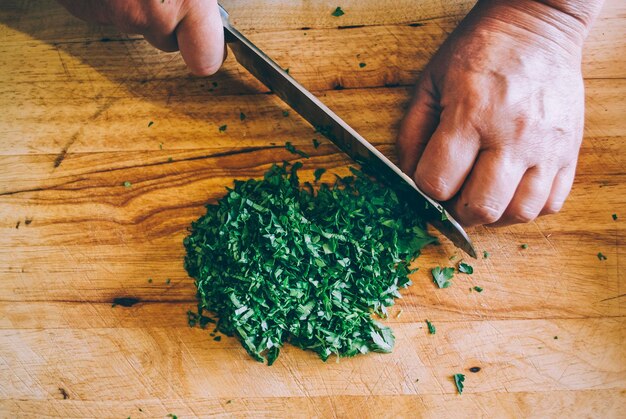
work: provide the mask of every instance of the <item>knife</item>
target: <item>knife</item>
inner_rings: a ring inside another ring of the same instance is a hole
[[[220,4],[220,11],[224,28],[225,39],[233,52],[238,62],[319,131],[361,166],[364,172],[373,175],[393,189],[401,199],[407,200],[425,219],[458,247],[475,259],[476,252],[467,234],[459,224],[440,204],[427,196],[419,189],[411,178],[404,173],[386,157],[291,76],[230,24],[228,13]]]

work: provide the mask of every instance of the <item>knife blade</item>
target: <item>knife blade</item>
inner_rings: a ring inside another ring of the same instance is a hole
[[[230,24],[229,17],[225,9],[220,4],[220,11],[224,28],[225,39],[233,52],[238,62],[320,132],[329,139],[356,162],[360,164],[364,172],[373,175],[393,189],[400,198],[408,201],[424,219],[471,257],[476,258],[476,252],[467,234],[456,220],[454,220],[440,204],[426,195],[416,186],[415,182],[370,143],[292,77]]]

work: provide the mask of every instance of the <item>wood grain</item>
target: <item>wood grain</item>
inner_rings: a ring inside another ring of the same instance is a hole
[[[179,56],[156,51],[137,36],[79,22],[52,1],[7,0],[0,7],[0,316],[0,417],[162,417],[172,412],[180,417],[355,417],[457,417],[461,415],[503,417],[621,417],[626,406],[625,295],[626,135],[626,3],[609,0],[588,39],[583,62],[587,104],[585,134],[574,189],[562,213],[529,224],[501,229],[478,228],[469,231],[479,251],[488,250],[490,258],[473,261],[474,275],[456,275],[453,288],[437,290],[428,274],[433,265],[452,266],[463,257],[447,240],[426,249],[414,265],[420,269],[386,321],[398,337],[393,354],[375,354],[325,363],[288,345],[271,369],[250,359],[233,337],[214,342],[206,330],[188,328],[185,312],[195,306],[195,287],[182,266],[185,229],[238,178],[259,177],[272,163],[295,158],[282,147],[289,140],[312,155],[304,161],[303,179],[310,179],[316,166],[345,174],[350,161],[295,114],[281,115],[288,108],[229,58],[220,72],[211,78],[190,77]],[[473,1],[344,1],[342,18],[330,16],[337,4],[324,1],[232,0],[224,2],[237,26],[381,150],[394,159],[394,137],[413,83],[430,57],[472,5]],[[456,373],[466,374],[465,392],[459,397],[451,377]],[[135,297],[136,305],[111,307],[116,297]],[[427,334],[425,318],[437,325],[436,335]],[[318,150],[311,147],[314,136],[323,142]],[[482,294],[469,290],[476,284],[484,288]]]

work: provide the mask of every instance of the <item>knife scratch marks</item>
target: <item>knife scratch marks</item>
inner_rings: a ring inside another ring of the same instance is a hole
[[[67,154],[69,149],[82,134],[83,131],[82,127],[71,136],[55,159],[53,165],[55,169],[59,167],[65,158]],[[117,99],[111,97],[108,101],[99,106],[92,116],[88,118],[89,121],[93,121],[97,119],[101,114],[110,108]]]

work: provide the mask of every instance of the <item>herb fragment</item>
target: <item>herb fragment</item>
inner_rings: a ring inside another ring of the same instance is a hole
[[[290,141],[285,143],[285,148],[290,152],[293,154],[296,154],[301,156],[305,158],[309,158],[309,155],[305,152],[295,148]]]
[[[362,68],[366,67],[367,64],[364,62],[360,62],[359,65],[360,68]]]
[[[148,278],[148,283],[152,283],[153,281],[153,279],[152,278]]]
[[[473,267],[470,265],[466,263],[462,262],[460,262],[458,266],[458,271],[469,275],[473,274]]]
[[[239,116],[241,121],[245,120],[246,118],[246,114],[245,114],[242,112],[241,111]]]
[[[149,127],[150,127],[155,123],[153,121],[149,121],[148,126]]]
[[[166,285],[169,285],[171,283],[171,279],[169,278],[167,278],[165,282]]]
[[[218,316],[216,331],[236,337],[254,359],[272,365],[285,342],[315,352],[325,361],[331,356],[348,357],[373,351],[390,353],[395,343],[391,329],[374,320],[371,314],[386,317],[387,309],[410,283],[410,263],[423,246],[436,241],[426,231],[420,217],[390,189],[374,182],[360,171],[352,169],[352,176],[338,177],[334,185],[323,184],[316,190],[300,187],[297,171],[302,165],[300,161],[292,165],[286,162],[281,166],[275,165],[259,180],[235,181],[234,187],[215,205],[207,205],[207,214],[193,223],[184,243],[186,249],[185,268],[196,281],[199,313],[190,318],[193,324],[204,309]]]
[[[223,125],[222,125],[218,128],[219,130],[219,132],[225,132],[227,129],[227,125],[225,124]]]
[[[451,281],[450,281],[453,277],[454,272],[454,268],[450,267],[440,268],[442,267],[436,267],[431,270],[432,277],[436,285],[440,288],[446,288],[451,285]]]
[[[607,258],[603,253],[599,252],[597,254],[598,259],[601,261],[607,260]]]
[[[483,259],[487,259],[490,255],[490,253],[486,251],[483,251]]]
[[[124,181],[122,185],[126,188],[130,188],[132,187],[132,183],[128,181]]]
[[[330,14],[335,17],[339,17],[345,14],[341,7],[338,7]]]
[[[468,370],[473,373],[478,373],[481,369],[480,367],[472,367]]]
[[[171,414],[169,414],[165,417],[168,417],[172,419],[178,419],[177,415],[173,414],[169,413]]]
[[[315,182],[319,181],[319,180],[326,171],[326,169],[324,168],[319,168],[314,171],[314,176]]]
[[[462,394],[464,386],[463,382],[465,381],[465,375],[463,374],[454,374],[454,379],[457,390],[459,394]]]
[[[218,342],[221,341],[221,336],[215,336],[213,339],[213,340]]]
[[[214,88],[218,87],[218,83],[214,81],[213,80],[212,85]]]
[[[317,149],[319,147],[320,143],[316,138],[313,138],[312,142],[315,149]]]
[[[521,249],[527,249],[529,247],[528,244],[525,243],[520,245]]]
[[[433,336],[436,332],[436,329],[434,325],[428,320],[425,320],[428,328],[429,334],[433,334]]]
[[[284,110],[282,113],[283,117],[288,117],[290,113],[289,112],[289,111]]]
[[[473,289],[477,292],[481,293],[483,290],[483,288],[479,286],[474,286]]]
[[[615,213],[613,215],[612,213],[612,218],[615,222],[618,218],[618,215]]]

